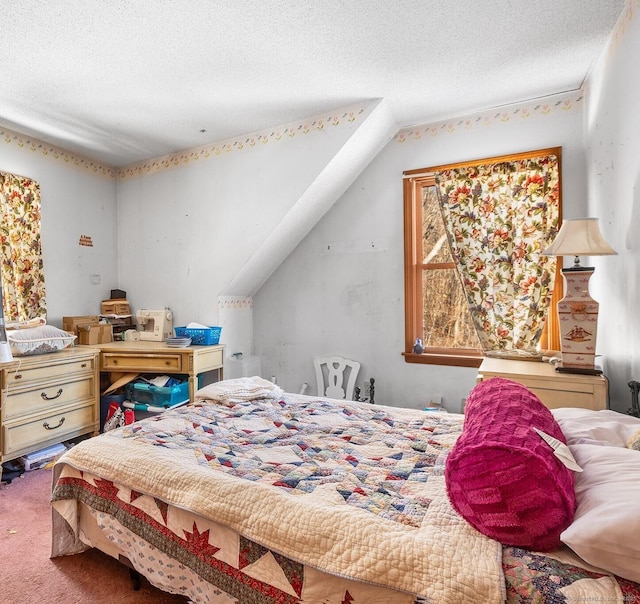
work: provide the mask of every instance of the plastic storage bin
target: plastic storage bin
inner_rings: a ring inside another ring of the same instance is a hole
[[[215,345],[219,344],[220,337],[222,328],[217,326],[213,326],[205,328],[197,328],[175,327],[175,333],[177,337],[190,337],[193,345]]]
[[[125,388],[127,399],[132,402],[147,405],[154,407],[163,407],[168,408],[183,402],[189,400],[189,382],[187,381],[175,385],[166,387],[160,387],[144,382],[135,382],[128,384]]]

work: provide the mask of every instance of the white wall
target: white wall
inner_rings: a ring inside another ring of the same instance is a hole
[[[109,169],[50,146],[45,143],[6,130],[1,132],[3,143],[0,147],[0,170],[26,176],[40,182],[42,216],[42,244],[47,302],[47,322],[62,327],[62,316],[100,314],[100,301],[109,297],[111,288],[117,288],[116,187],[115,173]],[[79,246],[80,235],[91,237],[93,247]]]
[[[402,174],[404,170],[562,145],[564,216],[581,216],[586,200],[585,161],[582,146],[582,95],[577,93],[491,111],[457,120],[402,131],[378,156],[254,297],[254,350],[262,358],[262,375],[276,375],[284,390],[298,391],[303,382],[309,382],[312,393],[316,390],[312,362],[314,355],[337,354],[361,361],[360,385],[371,377],[376,378],[376,401],[380,403],[421,408],[432,395],[440,395],[449,411],[460,411],[462,400],[474,385],[476,369],[407,364],[401,355],[404,345],[403,232]]]
[[[174,325],[183,325],[193,321],[209,325],[219,325],[218,295],[223,294],[233,296],[239,293],[225,289],[328,163],[358,128],[365,113],[331,119],[317,120],[227,142],[206,149],[172,157],[119,173],[118,192],[119,219],[118,230],[119,268],[121,286],[128,291],[133,309],[170,307],[174,312]],[[224,324],[221,342],[228,342]]]
[[[640,1],[630,0],[622,14],[606,50],[589,78],[587,87],[588,109],[585,113],[585,134],[587,163],[589,178],[589,213],[599,218],[602,233],[619,255],[613,257],[592,258],[590,263],[597,268],[590,282],[591,295],[600,302],[597,352],[603,356],[610,383],[611,406],[620,411],[626,411],[631,404],[630,391],[627,385],[630,380],[640,380],[640,243],[640,82],[637,76],[640,49]]]

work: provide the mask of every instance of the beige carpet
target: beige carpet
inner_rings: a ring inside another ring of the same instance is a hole
[[[92,550],[72,556],[50,559],[51,528],[51,516],[49,500],[52,473],[50,469],[41,469],[29,472],[7,484],[0,484],[0,601],[15,604],[83,604],[94,603],[145,604],[149,603],[170,604],[185,604],[188,600],[181,596],[167,594],[155,588],[143,578],[140,591],[134,591],[128,569],[112,558],[96,550]]]

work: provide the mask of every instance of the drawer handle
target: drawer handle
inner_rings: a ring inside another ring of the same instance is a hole
[[[48,401],[58,399],[56,398],[60,397],[63,392],[63,388],[60,388],[56,394],[55,396],[50,397],[44,392],[41,393],[41,396],[43,399]]]
[[[14,377],[14,379],[18,380],[22,379],[22,374],[15,374]]]
[[[87,367],[87,363],[81,363],[81,368],[85,368]]]
[[[52,427],[46,422],[43,423],[43,427],[47,430],[54,430],[62,426],[65,420],[65,419],[64,415],[60,420],[58,424],[58,425]]]

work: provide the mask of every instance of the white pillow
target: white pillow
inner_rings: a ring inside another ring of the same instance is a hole
[[[27,329],[11,330],[7,330],[7,337],[10,347],[13,356],[24,356],[41,354],[53,352],[63,349],[71,345],[77,337],[52,325],[43,325],[38,327]]]
[[[640,428],[640,418],[635,417],[610,410],[597,411],[577,408],[559,408],[551,411],[566,437],[569,445],[581,443],[598,444],[619,447],[627,447],[630,439]]]
[[[628,448],[598,444],[579,443],[569,446],[577,462],[583,468],[583,472],[574,474],[576,495],[578,504],[573,522],[561,535],[561,540],[583,559],[590,564],[635,582],[640,582],[640,512],[638,506],[640,499],[640,452]]]

